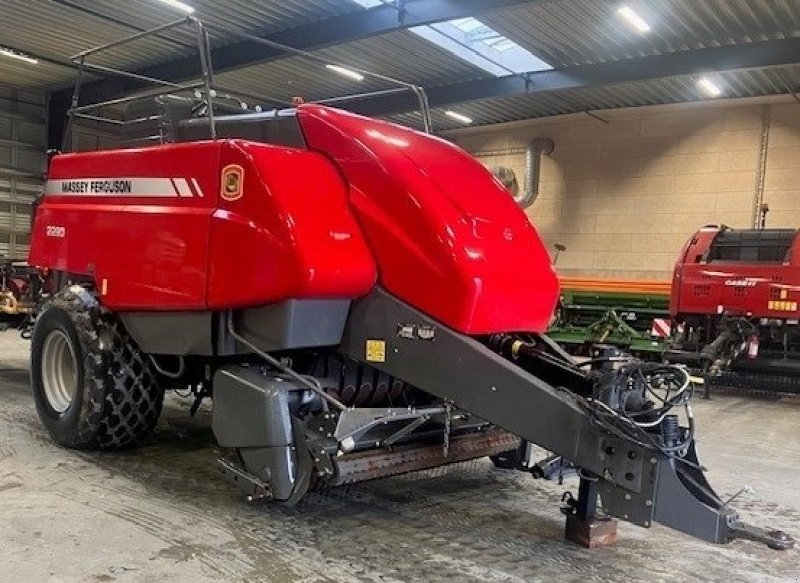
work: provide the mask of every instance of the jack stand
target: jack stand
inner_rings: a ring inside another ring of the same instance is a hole
[[[565,534],[566,539],[587,548],[595,548],[616,545],[617,537],[617,520],[609,517],[597,517],[598,486],[596,481],[588,480],[582,477],[580,480],[579,493],[577,500],[569,493],[565,493],[563,500],[568,504],[561,510],[567,516]]]

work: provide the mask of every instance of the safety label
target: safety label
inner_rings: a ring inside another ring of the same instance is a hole
[[[378,362],[382,363],[386,361],[386,342],[383,340],[368,339],[366,342],[365,360],[369,362]]]
[[[404,339],[433,341],[436,333],[434,326],[428,325],[408,323],[398,323],[397,328],[397,336]]]

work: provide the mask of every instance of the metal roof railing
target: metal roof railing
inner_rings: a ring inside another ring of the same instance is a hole
[[[241,108],[230,105],[231,101],[243,104],[245,99],[278,105],[285,109],[296,108],[297,101],[245,92],[218,86],[215,82],[208,31],[208,27],[195,17],[190,16],[149,29],[121,39],[85,50],[71,57],[78,68],[61,151],[67,151],[76,118],[112,125],[118,128],[142,122],[142,119],[125,120],[103,115],[102,109],[160,96],[189,93],[199,100],[196,117],[208,117],[211,140],[217,138],[215,123],[215,108],[227,109],[243,112]],[[88,57],[152,36],[160,36],[181,27],[193,28],[200,63],[201,75],[198,81],[182,83],[161,79],[90,62]],[[392,88],[315,100],[311,102],[323,104],[341,103],[409,91],[413,93],[419,105],[424,131],[430,133],[432,129],[430,108],[426,92],[422,87],[399,79],[346,65],[335,65],[364,76],[380,80],[397,86]],[[81,91],[87,71],[121,77],[156,86],[128,95],[89,103],[81,104]],[[214,30],[291,54],[329,65],[335,64],[312,53],[241,31],[215,26]]]

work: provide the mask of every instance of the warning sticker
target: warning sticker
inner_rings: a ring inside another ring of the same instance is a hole
[[[368,339],[366,342],[366,351],[365,357],[367,362],[380,362],[382,363],[386,361],[386,342],[383,340],[376,340]]]
[[[428,325],[419,325],[417,328],[417,337],[422,340],[433,341],[435,337],[435,327]]]
[[[397,336],[401,338],[416,340],[434,341],[436,331],[434,326],[428,325],[408,323],[398,323],[397,328]]]
[[[412,339],[416,339],[416,326],[413,324],[408,324],[398,323],[397,332],[397,336],[401,338]]]
[[[768,301],[768,310],[777,311],[790,312],[794,312],[798,311],[798,302],[791,301]]]

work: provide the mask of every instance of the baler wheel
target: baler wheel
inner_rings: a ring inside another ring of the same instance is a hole
[[[114,315],[103,309],[89,291],[77,285],[54,294],[37,318],[32,337],[31,356],[31,380],[37,411],[43,424],[57,443],[69,448],[112,450],[129,447],[140,441],[154,429],[161,411],[164,392],[158,385],[148,359],[138,348]]]

